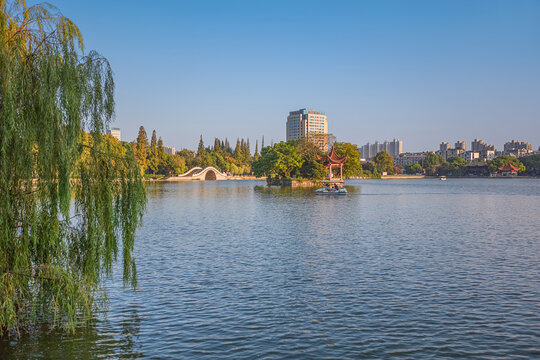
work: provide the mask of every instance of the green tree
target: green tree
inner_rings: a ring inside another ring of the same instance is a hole
[[[441,156],[432,152],[428,154],[427,154],[422,163],[423,168],[426,170],[426,174],[429,175],[435,175],[436,173],[436,167],[437,165],[441,165],[444,160]]]
[[[140,126],[139,132],[136,140],[135,149],[136,158],[143,173],[147,170],[147,162],[148,150],[149,146],[146,132],[143,126]]]
[[[406,173],[409,174],[419,174],[423,173],[423,169],[421,165],[418,163],[414,163],[416,164],[410,164],[406,166]]]
[[[261,151],[260,157],[256,160],[255,159],[252,166],[255,176],[259,177],[264,176],[275,175],[277,172],[276,168],[276,164],[278,159],[278,156],[274,149],[270,147],[263,147]]]
[[[539,176],[540,174],[540,154],[534,154],[536,155],[531,155],[522,157],[518,159],[521,163],[525,166],[526,174],[532,176]]]
[[[341,142],[334,142],[334,148],[337,154],[342,157],[348,154],[348,158],[343,167],[343,177],[361,176],[363,175],[362,166],[360,159],[362,157],[356,144]]]
[[[327,171],[324,167],[319,157],[324,155],[317,145],[312,142],[308,138],[304,137],[296,141],[296,145],[297,149],[300,154],[302,161],[302,165],[298,170],[298,174],[302,177],[310,179],[321,179],[327,176]]]
[[[526,170],[525,166],[521,161],[514,157],[503,155],[505,156],[500,156],[496,158],[489,162],[488,161],[488,166],[491,172],[494,173],[498,171],[498,169],[510,164],[521,169],[518,171],[524,171]]]
[[[467,164],[466,160],[460,157],[451,157],[446,160],[442,162],[440,167],[438,167],[437,172],[438,175],[443,175],[454,176],[458,177],[467,175],[468,170],[466,164]]]
[[[102,135],[114,112],[114,83],[109,62],[92,50],[87,56],[82,53],[82,38],[77,27],[49,4],[27,7],[24,1],[0,1],[0,213],[0,334],[19,333],[43,323],[74,329],[78,322],[91,318],[98,303],[103,278],[109,275],[118,256],[122,259],[126,284],[136,284],[135,264],[132,254],[136,230],[142,216],[146,198],[140,170],[132,146],[125,147],[114,138]]]
[[[202,156],[205,151],[205,149],[203,139],[201,134],[197,152],[197,157],[198,157]]]
[[[157,137],[156,132],[157,131],[153,130],[150,145],[147,162],[148,166],[148,169],[150,173],[155,174],[157,173],[159,165],[159,156],[157,146]]]
[[[284,142],[283,141],[278,143],[273,146],[275,152],[277,156],[277,160],[274,165],[274,171],[281,176],[286,178],[290,178],[291,174],[294,170],[298,169],[302,166],[303,162],[301,155],[298,151],[296,145],[294,141]]]
[[[373,165],[376,171],[381,174],[386,171],[389,174],[394,174],[395,172],[395,167],[393,161],[393,157],[389,155],[386,151],[385,151],[378,152],[373,161]]]

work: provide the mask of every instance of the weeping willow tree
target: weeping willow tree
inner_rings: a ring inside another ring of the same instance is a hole
[[[140,223],[146,202],[144,184],[131,147],[124,147],[112,137],[102,135],[114,113],[114,81],[108,61],[95,52],[84,53],[81,34],[76,26],[48,3],[27,8],[24,0],[0,1],[0,283],[0,335],[26,331],[43,324],[74,329],[78,323],[90,318],[103,299],[102,285],[117,260],[123,261],[124,282],[135,286],[136,270],[132,254],[135,230]]]

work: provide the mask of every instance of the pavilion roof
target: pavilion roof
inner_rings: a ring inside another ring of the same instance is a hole
[[[348,158],[348,154],[343,157],[338,156],[334,149],[334,146],[332,146],[330,153],[323,157],[317,156],[323,161],[323,165],[327,166],[328,165],[332,164],[333,165],[337,165],[344,164]]]
[[[500,168],[498,168],[498,170],[503,171],[517,171],[521,169],[518,167],[513,166],[511,163],[509,163],[505,166]]]

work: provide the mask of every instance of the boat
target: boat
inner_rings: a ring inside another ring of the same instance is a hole
[[[447,180],[446,176],[441,176],[438,178],[442,181],[446,181]]]
[[[344,183],[343,178],[343,164],[348,160],[348,154],[343,157],[338,156],[335,150],[333,145],[329,153],[323,157],[318,155],[317,156],[322,162],[324,167],[328,169],[329,172],[328,177],[329,180],[323,180],[319,182],[325,186],[315,191],[316,194],[327,195],[343,195],[347,194],[347,190],[343,186]],[[340,171],[340,175],[339,180],[332,180],[333,176],[332,167],[339,167]]]
[[[343,181],[337,180],[323,180],[319,182],[325,186],[321,188],[316,190],[315,193],[321,195],[345,195],[347,194],[347,190],[343,187]]]

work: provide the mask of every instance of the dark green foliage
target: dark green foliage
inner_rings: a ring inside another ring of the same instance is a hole
[[[124,264],[124,279],[127,284],[136,285],[136,271],[132,253],[136,228],[140,223],[146,199],[141,175],[132,146],[126,147],[111,137],[102,135],[114,113],[114,85],[111,68],[106,60],[93,51],[84,57],[77,44],[82,45],[79,29],[49,4],[26,9],[24,2],[7,1],[0,12],[0,246],[0,333],[24,331],[38,323],[63,325],[73,330],[78,321],[91,317],[103,277],[111,273],[112,265],[119,255]]]
[[[458,177],[466,176],[468,173],[468,169],[466,165],[467,164],[466,160],[460,157],[451,157],[446,160],[442,162],[440,167],[438,167],[436,171],[437,175],[451,176]]]
[[[414,163],[416,164],[412,164],[408,165],[405,167],[407,175],[408,174],[421,174],[423,173],[423,169],[421,165],[418,163]]]
[[[344,178],[358,176],[363,176],[362,165],[360,160],[361,156],[357,145],[356,144],[340,142],[334,142],[334,148],[336,152],[339,156],[343,156],[348,155],[348,159],[343,166],[343,174]]]
[[[531,176],[540,176],[540,154],[534,154],[536,155],[532,155],[519,158],[519,160],[525,167],[524,175],[525,174]]]
[[[375,157],[372,163],[373,163],[374,168],[374,172],[378,172],[376,173],[381,174],[386,171],[389,174],[394,174],[395,172],[395,167],[393,161],[393,157],[389,155],[386,151],[380,151]]]
[[[201,134],[197,152],[197,156],[202,156],[202,155],[205,151],[205,149],[203,139]]]
[[[424,159],[422,163],[422,167],[426,170],[426,174],[429,175],[435,175],[437,172],[437,165],[441,165],[442,164],[444,160],[441,156],[432,152],[428,154],[427,155],[425,159]]]
[[[489,170],[493,173],[497,173],[498,169],[510,164],[521,169],[520,171],[524,171],[526,170],[525,166],[521,161],[514,157],[510,156],[499,156],[488,163]]]

